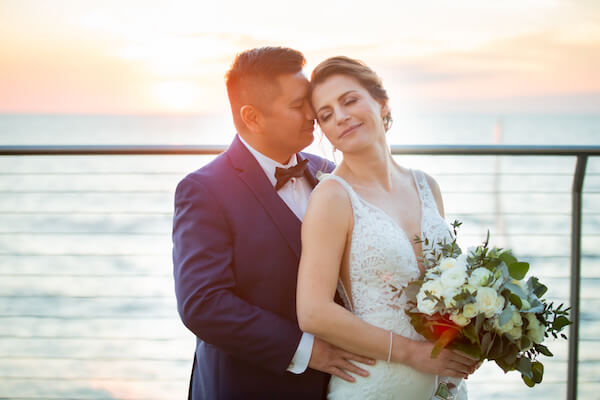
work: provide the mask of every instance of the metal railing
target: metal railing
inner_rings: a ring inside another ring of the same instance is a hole
[[[395,145],[390,147],[394,155],[467,156],[556,156],[575,157],[577,163],[573,174],[571,214],[571,254],[570,287],[571,319],[573,323],[570,327],[568,354],[567,400],[577,399],[579,346],[581,265],[581,241],[582,191],[588,158],[600,156],[600,146],[563,146],[479,145],[475,146],[463,145],[419,145],[401,146]],[[100,155],[215,155],[225,150],[225,146],[171,146],[165,145],[141,146],[133,145],[105,146],[0,146],[0,156],[5,156]]]

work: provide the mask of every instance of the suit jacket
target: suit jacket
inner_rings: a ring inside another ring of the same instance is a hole
[[[190,385],[190,397],[194,399],[323,399],[329,375],[310,369],[299,375],[286,371],[302,336],[296,318],[296,283],[301,244],[300,236],[301,222],[278,195],[256,160],[236,136],[229,148],[209,164],[185,177],[176,188],[173,233],[173,254],[175,289],[179,314],[183,322],[197,337],[195,360]],[[330,172],[334,165],[314,155],[298,153],[298,161],[309,158],[306,177],[313,187],[317,182],[315,176],[319,170]]]

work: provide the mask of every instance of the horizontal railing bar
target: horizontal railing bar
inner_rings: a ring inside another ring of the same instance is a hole
[[[36,211],[4,210],[0,210],[0,215],[7,214],[38,215],[62,215],[66,214],[71,215],[161,215],[165,216],[172,215],[172,212],[162,211],[126,211],[122,210],[110,211],[58,211]],[[557,212],[553,213],[543,212],[502,212],[502,215],[507,216],[570,216],[570,212]],[[452,215],[461,216],[494,216],[499,213],[493,212],[475,212],[473,213],[452,213]],[[595,216],[600,214],[600,212],[584,212],[585,214]]]
[[[170,359],[165,358],[143,357],[82,357],[50,356],[17,355],[14,356],[10,355],[0,355],[0,360],[54,360],[77,361],[136,361],[159,362],[187,362],[189,359],[174,358]],[[563,361],[558,359],[554,361]]]
[[[64,171],[45,172],[30,171],[32,172],[0,172],[0,176],[50,176],[73,175],[130,175],[134,176],[155,175],[183,176],[189,173],[189,171],[168,172],[158,171],[141,171],[137,172],[119,171],[114,171],[98,172],[94,171],[86,172]],[[524,171],[522,172],[501,172],[500,175],[505,176],[559,176],[572,177],[572,173],[560,172],[538,172]],[[443,176],[495,176],[499,173],[494,171],[486,172],[442,172],[430,171],[430,175]],[[591,172],[586,174],[587,177],[596,176],[600,176],[600,173]]]
[[[70,315],[45,315],[41,314],[37,315],[33,314],[5,315],[0,314],[0,319],[45,319],[68,320],[121,320],[125,319],[132,320],[179,320],[179,318],[176,314],[160,315],[130,315],[132,314],[124,315]],[[595,318],[588,317],[579,319],[586,321],[594,321]]]
[[[0,296],[0,298],[48,298],[83,299],[174,299],[174,294],[171,296],[147,295],[148,296],[140,295],[135,296],[117,295],[104,295],[82,296],[73,295],[51,294],[20,294],[16,295],[4,295]]]
[[[73,232],[69,231],[62,232],[58,231],[57,232],[23,231],[0,231],[0,235],[28,235],[35,236],[58,235],[105,235],[110,236],[114,235],[135,236],[160,236],[171,233],[170,229],[169,231],[159,232],[128,232],[112,231],[108,232],[86,231],[77,231]],[[571,235],[567,233],[550,233],[528,232],[521,232],[517,233],[502,233],[494,234],[495,237],[512,237],[517,236],[540,237],[561,237],[566,236],[570,237]],[[472,236],[482,234],[481,232],[463,232],[461,236]],[[600,233],[584,233],[582,237],[595,237],[600,236]]]
[[[62,376],[58,377],[48,376],[43,377],[33,376],[0,376],[0,380],[40,380],[75,381],[82,380],[86,381],[90,380],[97,381],[121,381],[132,382],[163,381],[187,381],[190,379],[180,378],[136,378],[114,377],[115,378],[107,377],[98,377],[94,376],[82,377],[66,377]]]
[[[196,155],[214,155],[222,152],[228,147],[224,145],[76,145],[64,146],[55,145],[51,146],[0,146],[0,155],[9,156],[38,155]],[[528,156],[576,156],[581,155],[596,156],[600,155],[600,146],[548,146],[526,145],[391,145],[391,152],[396,155],[494,155]]]
[[[31,194],[172,194],[174,190],[2,190],[0,195]],[[551,191],[541,190],[537,191],[515,190],[477,190],[473,191],[459,190],[444,190],[445,194],[501,194],[503,195],[507,194],[511,195],[516,194],[533,194],[556,195],[570,195],[571,191]],[[600,191],[584,191],[584,194],[600,194]]]
[[[168,253],[146,253],[142,254],[126,253],[121,254],[117,253],[102,254],[96,253],[61,253],[57,254],[47,253],[0,253],[0,257],[4,256],[15,257],[155,257],[168,255]],[[571,256],[558,254],[554,255],[529,255],[525,254],[518,257],[525,259],[543,259],[564,258],[568,258]],[[600,254],[589,254],[581,256],[583,259],[590,258],[600,258]]]

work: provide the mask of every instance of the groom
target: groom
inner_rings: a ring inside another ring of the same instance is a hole
[[[300,254],[300,227],[310,193],[317,183],[317,171],[332,171],[331,163],[316,156],[299,152],[313,141],[314,118],[308,99],[309,84],[302,71],[305,61],[301,52],[286,48],[265,47],[246,51],[238,55],[227,74],[226,84],[237,135],[227,150],[206,166],[186,176],[176,189],[173,234],[173,253],[175,288],[179,313],[183,322],[197,337],[196,351],[189,392],[192,399],[322,399],[331,373],[352,381],[347,372],[366,374],[348,360],[367,362],[365,358],[351,354],[301,331],[297,323],[295,302],[297,271]]]

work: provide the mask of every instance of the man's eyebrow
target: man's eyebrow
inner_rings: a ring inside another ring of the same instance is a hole
[[[299,103],[297,102],[302,102],[308,97],[305,95],[301,95],[303,96],[299,96],[291,101],[290,100],[290,104]]]
[[[340,96],[336,99],[339,100],[344,97],[350,93],[355,92],[355,90],[350,90],[340,95]],[[317,110],[316,113],[318,113],[323,109],[329,106],[325,105]]]

